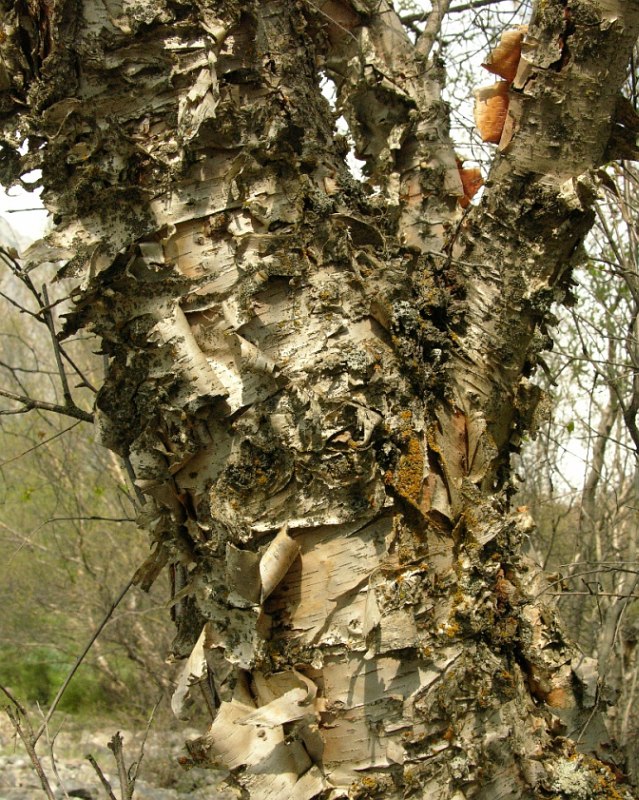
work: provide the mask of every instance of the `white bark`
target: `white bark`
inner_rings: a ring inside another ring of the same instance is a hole
[[[30,254],[33,268],[42,260],[60,261],[81,280],[67,332],[86,327],[101,335],[111,367],[97,404],[105,444],[131,459],[148,502],[141,519],[156,546],[155,555],[139,575],[143,583],[168,559],[186,576],[176,651],[188,660],[175,704],[179,712],[197,682],[217,707],[208,732],[189,746],[192,762],[225,766],[251,798],[289,797],[566,798],[631,797],[605,765],[590,756],[602,737],[589,688],[591,671],[577,659],[543,594],[545,583],[521,557],[520,545],[532,522],[508,510],[508,454],[530,424],[536,391],[529,381],[550,301],[561,297],[571,258],[591,223],[586,171],[602,162],[609,144],[615,100],[639,26],[639,3],[584,0],[571,6],[552,0],[537,4],[527,39],[529,47],[513,87],[510,122],[483,203],[462,218],[457,203],[461,185],[440,92],[440,67],[426,59],[427,39],[413,47],[389,4],[370,0],[305,2],[60,2],[1,8],[5,16],[0,85],[6,142],[31,136],[26,156],[5,144],[4,177],[41,165],[46,200],[58,215],[57,229]],[[332,75],[377,196],[352,180],[318,83],[322,67]]]

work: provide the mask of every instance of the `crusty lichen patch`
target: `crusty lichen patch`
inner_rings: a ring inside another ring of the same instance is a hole
[[[613,772],[604,764],[589,756],[575,754],[559,759],[553,766],[553,777],[548,786],[550,790],[560,792],[562,798],[570,798],[570,800],[624,800],[633,796],[619,784]]]
[[[424,455],[422,443],[414,430],[406,431],[405,438],[404,451],[400,457],[397,468],[390,478],[390,483],[400,496],[407,500],[413,505],[418,506],[420,501],[424,472]]]

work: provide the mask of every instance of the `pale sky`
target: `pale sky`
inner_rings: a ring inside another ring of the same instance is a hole
[[[18,187],[14,187],[8,192],[0,185],[0,214],[13,230],[23,249],[34,241],[42,237],[46,228],[48,215],[43,208],[38,194],[25,191]],[[39,210],[25,210],[37,208]]]

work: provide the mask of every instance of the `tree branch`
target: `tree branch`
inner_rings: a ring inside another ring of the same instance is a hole
[[[55,434],[39,442],[32,447],[13,457],[4,461],[0,462],[0,469],[13,462],[18,460],[28,454],[45,445],[76,427],[80,421],[79,421],[60,431],[56,432]]]
[[[49,800],[57,800],[54,794],[41,762],[35,750],[35,746],[37,739],[33,734],[33,730],[28,718],[26,710],[5,686],[0,685],[0,689],[10,701],[14,707],[6,706],[6,711],[16,732],[19,736],[37,774],[44,792]],[[20,715],[24,720],[27,729],[25,731],[20,722]]]
[[[116,732],[107,745],[113,754],[116,762],[122,800],[131,800],[133,787],[129,779],[123,752],[123,740],[120,732]]]
[[[86,758],[94,769],[106,793],[109,800],[118,800],[113,793],[112,787],[94,757],[89,753]]]
[[[131,790],[132,795],[142,762],[143,761],[145,748],[149,732],[157,710],[163,699],[163,695],[161,693],[160,697],[153,708],[149,717],[145,731],[140,745],[139,754],[136,762],[132,766],[130,771],[132,772],[130,780]]]
[[[42,723],[34,737],[34,744],[38,741],[55,711],[67,688],[79,667],[96,640],[110,619],[113,613],[133,584],[134,580],[132,577],[123,588],[118,596],[111,604],[102,620],[94,632],[83,650],[72,667],[57,693],[48,710]]]
[[[507,1],[505,0],[470,0],[472,1],[448,8],[442,15],[462,12],[498,4]],[[428,12],[424,12],[402,15],[399,16],[403,24],[410,25],[419,22],[426,22],[432,16],[434,9]]]
[[[65,407],[75,407],[62,361],[59,343],[56,335],[54,322],[51,310],[49,306],[49,299],[46,285],[43,284],[41,289],[45,302],[42,312],[44,316],[46,324],[50,334],[55,359],[62,387],[63,396],[65,401]]]
[[[34,409],[40,409],[72,417],[82,421],[93,423],[94,419],[93,414],[88,413],[74,405],[67,406],[34,399],[27,396],[18,394],[2,389],[0,389],[0,395],[14,401],[22,403],[25,408],[12,410],[0,410],[0,415],[10,415],[24,413]]]
[[[445,16],[448,13],[451,0],[433,0],[433,6],[431,11],[428,15],[425,27],[423,31],[417,40],[416,45],[416,50],[426,58],[429,56],[433,46],[440,32],[442,23]]]

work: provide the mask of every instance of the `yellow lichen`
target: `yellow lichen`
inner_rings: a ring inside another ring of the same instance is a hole
[[[412,430],[407,436],[405,451],[400,458],[398,466],[391,482],[400,495],[414,504],[418,506],[421,495],[424,469],[424,456],[421,442]]]

